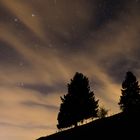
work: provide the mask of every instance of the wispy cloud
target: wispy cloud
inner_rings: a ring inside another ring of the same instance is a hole
[[[27,0],[1,0],[0,3],[0,84],[0,114],[1,118],[0,125],[0,139],[10,140],[27,139],[25,140],[35,139],[40,136],[52,133],[56,131],[57,117],[61,100],[59,97],[67,93],[67,84],[73,76],[76,71],[82,72],[89,77],[91,88],[91,90],[94,90],[96,96],[100,101],[99,103],[109,109],[112,114],[119,111],[118,101],[120,95],[121,83],[127,70],[132,70],[140,78],[139,52],[140,52],[139,46],[140,42],[139,37],[140,28],[139,7],[140,3],[135,1],[107,0],[107,4],[102,0],[80,0],[72,1],[58,0],[60,1],[46,0],[39,1]],[[35,130],[32,128],[38,128]]]

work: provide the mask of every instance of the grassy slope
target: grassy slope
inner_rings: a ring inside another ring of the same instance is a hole
[[[60,132],[57,133],[46,137],[42,137],[37,140],[73,140],[77,139],[78,140],[82,139],[87,140],[101,139],[101,138],[106,140],[111,139],[111,140],[118,139],[126,139],[128,136],[128,138],[133,140],[138,139],[140,139],[140,115],[125,115],[121,113],[102,119],[99,119],[84,125],[74,128]]]

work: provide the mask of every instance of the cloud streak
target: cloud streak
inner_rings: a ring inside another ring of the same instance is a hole
[[[57,117],[60,104],[60,96],[61,96],[67,93],[67,84],[73,76],[76,71],[84,73],[85,75],[89,77],[91,87],[94,91],[96,96],[100,101],[99,103],[109,109],[111,114],[119,111],[119,106],[117,105],[120,95],[121,83],[127,70],[132,70],[140,78],[140,67],[139,62],[140,54],[139,44],[140,20],[139,15],[140,11],[139,8],[140,2],[138,1],[115,0],[112,2],[111,0],[107,0],[105,4],[103,0],[80,0],[72,1],[58,0],[60,1],[46,0],[39,1],[27,0],[23,1],[19,0],[1,0],[0,5],[0,90],[0,114],[1,118],[0,123],[0,139],[10,140],[27,139],[25,140],[35,139],[40,136],[50,134],[56,131]]]

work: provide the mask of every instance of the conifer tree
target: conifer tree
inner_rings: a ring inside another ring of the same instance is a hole
[[[98,107],[98,100],[95,100],[95,98],[94,94],[90,89],[89,82],[88,78],[81,73],[76,72],[76,73],[71,81],[68,85],[68,93],[62,97],[61,98],[62,102],[60,106],[60,112],[59,112],[57,120],[58,120],[58,126],[57,124],[58,129],[65,128],[72,126],[72,125],[77,126],[77,123],[86,119],[93,117],[97,117]]]
[[[120,100],[118,104],[120,105],[120,109],[124,112],[135,112],[140,111],[140,89],[139,84],[136,78],[133,74],[132,72],[128,71],[126,74],[125,80],[123,81],[122,86],[122,96],[121,94]]]

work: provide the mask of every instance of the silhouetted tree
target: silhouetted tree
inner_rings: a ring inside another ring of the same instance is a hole
[[[98,111],[98,115],[99,119],[104,118],[108,115],[108,111],[110,110],[103,108],[105,107],[100,107]]]
[[[120,109],[124,112],[136,112],[140,110],[140,89],[139,84],[136,78],[133,74],[132,72],[128,71],[126,74],[125,80],[123,81],[122,86],[122,95],[120,96],[120,100],[118,104],[120,105]]]
[[[89,81],[88,78],[81,73],[79,73],[77,72],[74,76],[70,83],[68,85],[68,93],[62,97],[61,98],[62,102],[60,108],[60,112],[59,112],[57,120],[58,120],[58,126],[57,124],[58,129],[65,128],[69,127],[73,125],[77,126],[77,123],[83,120],[83,119],[87,119],[91,117],[97,117],[98,107],[98,100],[95,100],[94,92],[90,91]]]

